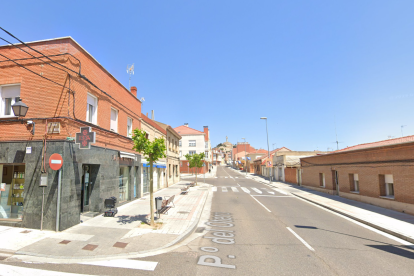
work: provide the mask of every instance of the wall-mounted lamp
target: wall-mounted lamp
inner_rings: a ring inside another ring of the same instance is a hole
[[[25,117],[27,113],[29,107],[24,103],[20,100],[22,99],[20,97],[19,99],[12,107],[13,112],[16,117]],[[28,126],[29,125],[33,125],[33,127],[31,131],[31,134],[34,135],[35,133],[35,123],[32,121],[27,121]]]

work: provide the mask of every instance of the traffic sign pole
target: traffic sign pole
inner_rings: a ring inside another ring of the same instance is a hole
[[[61,179],[63,160],[61,155],[56,153],[55,153],[50,156],[49,161],[49,165],[52,170],[57,170],[58,172],[58,180],[57,199],[56,228],[56,232],[60,231],[59,230],[60,220],[60,215],[61,187]]]
[[[56,223],[56,232],[60,231],[59,230],[60,218],[60,210],[61,192],[61,171],[63,170],[59,169],[58,172],[58,189],[57,202],[57,206]]]

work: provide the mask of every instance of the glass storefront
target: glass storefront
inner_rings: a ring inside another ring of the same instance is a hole
[[[143,172],[143,193],[148,193],[149,191],[149,170],[150,168],[148,167],[144,167],[142,168]]]
[[[119,177],[119,200],[120,202],[128,200],[129,193],[130,173],[130,167],[125,166],[121,166],[120,168]]]
[[[23,213],[25,186],[25,164],[14,164],[8,165],[2,164],[4,165],[0,165],[0,219],[22,219]]]

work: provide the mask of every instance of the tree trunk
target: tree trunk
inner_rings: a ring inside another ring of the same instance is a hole
[[[196,181],[195,185],[198,185],[197,181],[197,177],[198,169],[199,168],[195,167],[196,173]]]
[[[154,220],[154,203],[153,186],[153,161],[150,157],[150,168],[149,172],[150,176],[150,214],[151,218],[150,225],[153,226],[155,225]]]

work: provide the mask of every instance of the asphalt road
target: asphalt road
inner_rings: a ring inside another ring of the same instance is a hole
[[[218,167],[217,178],[210,178],[205,180],[216,187],[212,201],[211,214],[203,233],[204,237],[197,238],[188,244],[168,253],[140,259],[159,263],[154,271],[147,271],[119,268],[99,267],[75,264],[70,265],[7,263],[15,265],[48,270],[97,275],[210,275],[214,274],[229,275],[414,275],[414,249],[406,247],[394,240],[366,228],[340,216],[290,195],[277,192],[265,185],[249,179],[227,167]]]

